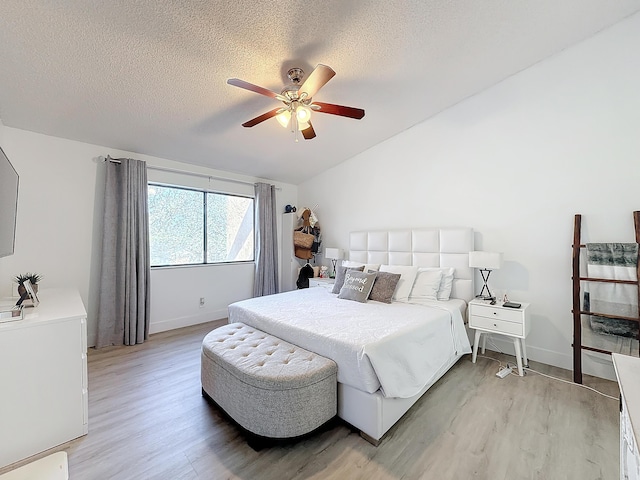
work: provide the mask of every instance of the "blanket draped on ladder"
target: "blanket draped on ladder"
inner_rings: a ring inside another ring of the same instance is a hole
[[[587,257],[587,276],[591,278],[637,281],[638,243],[590,243],[586,245]],[[635,285],[627,284],[590,282],[585,285],[584,292],[584,310],[596,313],[608,314],[623,317],[636,317],[638,313],[638,291]],[[590,314],[589,319],[593,332],[635,338],[638,333],[638,323],[620,318],[609,318]]]

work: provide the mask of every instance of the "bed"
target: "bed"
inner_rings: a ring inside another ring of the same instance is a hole
[[[350,234],[349,261],[366,264],[398,265],[424,267],[454,267],[454,275],[450,299],[446,301],[427,300],[385,303],[370,301],[362,303],[341,299],[324,288],[311,288],[245,300],[229,305],[229,322],[241,322],[335,361],[338,365],[338,416],[359,430],[364,438],[377,445],[383,436],[429,388],[453,366],[461,356],[471,351],[464,323],[467,302],[473,297],[473,272],[468,266],[468,253],[473,250],[473,231],[469,228],[431,228],[421,229],[356,232]]]

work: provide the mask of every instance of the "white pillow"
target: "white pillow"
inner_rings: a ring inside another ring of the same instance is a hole
[[[442,269],[433,269],[419,268],[415,281],[410,294],[410,298],[424,298],[436,300],[438,295],[443,275]]]
[[[343,260],[341,265],[347,267],[352,268],[356,268],[362,266],[365,268],[363,270],[366,274],[369,270],[374,271],[379,271],[380,265],[381,264],[368,264],[346,260]]]
[[[393,298],[394,300],[402,302],[407,302],[418,271],[418,267],[412,266],[381,265],[379,271],[400,274],[401,276],[395,291]]]
[[[449,300],[451,293],[455,270],[453,267],[441,269],[443,274],[440,287],[438,292],[437,299],[440,300]]]
[[[439,271],[443,274],[441,280],[437,295],[437,300],[449,300],[452,289],[452,285],[454,277],[455,272],[455,268],[451,267],[421,267],[419,269],[418,278],[421,272],[434,271]],[[414,296],[413,291],[410,296]]]

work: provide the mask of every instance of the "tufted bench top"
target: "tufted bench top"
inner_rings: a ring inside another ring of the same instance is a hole
[[[285,390],[305,387],[336,375],[337,365],[331,360],[306,350],[242,323],[232,323],[216,329],[209,333],[203,340],[202,354],[241,381],[258,388],[269,390]]]

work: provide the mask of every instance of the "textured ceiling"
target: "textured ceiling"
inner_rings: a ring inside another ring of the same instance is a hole
[[[456,103],[640,10],[640,0],[484,0],[476,3],[467,0],[285,1],[236,0],[232,1],[112,0],[105,2],[82,0],[1,0],[0,5],[0,120],[7,126],[100,145],[297,184],[357,154]],[[314,113],[315,140],[294,142],[294,136],[272,119],[252,128],[241,128],[241,123],[278,106],[279,101],[225,84],[232,76],[279,92],[287,81],[286,72],[292,66],[302,67],[308,75],[318,62],[331,66],[338,73],[313,99],[366,109],[362,121]]]

